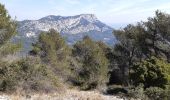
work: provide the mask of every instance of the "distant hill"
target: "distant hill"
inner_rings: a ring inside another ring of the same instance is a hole
[[[112,46],[115,40],[115,39],[112,33],[113,29],[107,25],[98,20],[95,15],[91,14],[80,14],[82,15],[70,16],[56,16],[52,15],[44,17],[38,20],[29,20],[19,21],[18,24],[18,33],[19,33],[16,37],[15,35],[14,41],[21,40],[23,43],[24,48],[24,52],[26,52],[30,50],[31,48],[31,44],[37,40],[39,34],[43,31],[47,31],[52,28],[59,32],[64,37],[65,37],[69,45],[73,44],[77,41],[80,40],[86,35],[90,36],[93,40],[98,41],[102,41]]]

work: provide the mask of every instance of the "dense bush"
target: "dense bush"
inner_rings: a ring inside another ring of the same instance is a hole
[[[170,92],[167,91],[161,88],[155,87],[149,87],[151,88],[147,88],[145,92],[145,93],[149,98],[151,100],[169,100],[170,98],[168,93],[170,93]]]
[[[56,89],[58,85],[57,78],[48,68],[40,63],[37,58],[27,58],[17,61],[14,62],[10,64],[6,62],[1,62],[0,69],[0,77],[1,75],[0,84],[0,91],[8,92],[15,91],[19,88],[20,88],[25,91],[41,91],[48,92]]]
[[[165,59],[165,62],[169,62],[170,60],[170,48],[169,44],[170,40],[169,28],[170,28],[169,24],[170,22],[170,15],[168,14],[163,13],[159,11],[156,11],[156,16],[152,18],[147,18],[149,19],[145,22],[140,22],[135,25],[129,25],[122,29],[116,30],[114,30],[114,34],[117,40],[117,42],[114,47],[114,52],[115,59],[112,61],[116,62],[117,65],[121,72],[122,76],[121,80],[123,80],[122,84],[127,85],[131,84],[130,77],[130,73],[131,67],[133,67],[136,62],[139,62],[143,60],[149,59],[153,56],[157,57],[158,58]]]
[[[77,79],[81,85],[82,89],[89,89],[96,88],[100,88],[100,86],[105,85],[108,80],[108,61],[106,57],[105,58],[105,54],[101,48],[95,43],[97,42],[92,41],[87,35],[83,40],[76,43],[73,47],[73,56],[80,64],[81,62],[80,71],[79,69]]]
[[[67,44],[66,43],[63,37],[61,37],[61,35],[53,29],[51,29],[47,32],[42,32],[39,37],[37,42],[33,44],[33,50],[31,51],[30,52],[31,55],[38,56],[40,57],[42,62],[46,65],[52,67],[50,68],[54,70],[52,71],[56,73],[54,74],[61,76],[65,80],[71,75],[70,72],[70,67],[71,59],[70,54],[71,56],[71,50]]]
[[[156,87],[165,88],[168,83],[168,75],[169,77],[167,70],[168,69],[170,68],[170,64],[169,64],[162,60],[160,60],[154,57],[151,58],[143,61],[139,63],[138,63],[132,67],[131,78],[136,86],[140,84],[144,84],[144,86],[145,88],[150,87]]]
[[[143,86],[144,85],[138,85],[140,86],[133,87],[129,87],[128,90],[127,97],[130,98],[139,99],[143,100],[147,100],[148,99],[146,95],[145,96],[145,92]]]

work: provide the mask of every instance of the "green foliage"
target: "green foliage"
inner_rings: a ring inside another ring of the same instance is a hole
[[[150,86],[156,87],[165,88],[168,83],[168,74],[166,70],[170,68],[170,64],[166,63],[164,60],[160,60],[154,57],[151,58],[146,60],[145,60],[134,65],[132,68],[131,78],[136,86],[142,83],[146,87],[152,87]]]
[[[0,65],[0,78],[1,76],[0,83],[0,91],[13,90],[16,88],[17,87],[15,87],[17,83],[16,82],[15,74],[18,73],[14,71],[16,70],[11,70],[10,66],[9,68],[8,65],[9,67],[8,63],[4,62],[1,62]]]
[[[42,32],[39,37],[37,42],[33,44],[33,48],[30,54],[35,56],[33,56],[12,62],[5,62],[1,57],[0,62],[0,91],[7,92],[14,91],[20,88],[26,91],[41,91],[48,92],[56,89],[60,85],[58,81],[58,77],[62,77],[62,79],[69,76],[70,77],[66,79],[73,81],[83,89],[85,90],[92,89],[100,89],[104,87],[108,81],[110,76],[107,74],[111,74],[112,78],[116,78],[109,81],[115,81],[121,84],[122,86],[114,87],[109,87],[107,92],[114,93],[112,94],[121,92],[128,95],[128,97],[138,99],[164,100],[169,99],[168,94],[169,94],[170,80],[170,23],[170,15],[163,13],[159,11],[156,11],[156,16],[152,18],[148,18],[148,21],[139,23],[135,25],[129,25],[122,29],[118,30],[114,30],[114,34],[117,40],[117,42],[113,49],[109,47],[102,42],[95,42],[91,40],[88,36],[85,36],[82,41],[78,41],[75,45],[74,43],[72,50],[66,43],[63,37],[61,37],[59,33],[52,29],[47,32]],[[14,54],[22,46],[19,44],[13,44],[9,41],[12,36],[16,34],[16,25],[15,21],[10,18],[10,16],[3,5],[0,4],[0,56],[4,56],[10,54]],[[136,86],[133,88],[124,88],[123,86],[130,86],[130,84]],[[140,86],[141,83],[144,86]]]
[[[159,57],[164,58],[166,58],[168,61],[170,52],[170,47],[169,43],[170,39],[169,36],[170,36],[169,32],[170,24],[169,26],[170,20],[170,15],[164,13],[159,11],[156,11],[156,16],[152,18],[148,18],[148,21],[143,23],[145,24],[144,25],[147,29],[145,33],[146,38],[144,39],[145,41],[145,48],[146,46],[148,50],[150,54],[150,55]]]
[[[0,48],[0,55],[3,56],[11,54],[14,54],[19,51],[22,47],[22,45],[18,43],[18,44],[9,43],[9,42],[5,44]]]
[[[170,89],[168,88],[170,83],[170,63],[169,65],[170,59],[170,33],[170,24],[169,26],[170,20],[170,15],[156,10],[155,17],[151,18],[148,18],[148,21],[144,22],[140,22],[135,25],[129,25],[126,27],[122,29],[116,30],[113,32],[118,42],[115,44],[112,57],[112,61],[116,65],[111,67],[115,68],[118,67],[118,69],[112,71],[110,75],[117,75],[120,80],[123,80],[122,84],[126,86],[131,84],[135,86],[134,91],[132,88],[132,92],[128,93],[128,95],[132,95],[133,98],[138,98],[146,100],[146,99],[157,100],[168,100],[167,93],[168,95]],[[137,88],[140,84],[141,84],[145,85],[143,86],[145,87]],[[110,78],[114,78],[116,77],[112,77]],[[119,73],[117,72],[120,71]]]
[[[130,69],[136,61],[140,60],[140,59],[142,55],[142,51],[139,44],[141,40],[139,39],[143,38],[141,36],[142,34],[141,29],[142,27],[139,23],[137,26],[131,25],[129,25],[123,29],[118,30],[114,30],[114,32],[113,32],[115,36],[118,41],[115,45],[113,51],[113,55],[114,59],[111,61],[114,62],[116,66],[117,64],[118,69],[115,70],[119,70],[119,75],[121,81],[122,79],[122,84],[127,85],[129,85],[129,77]],[[113,73],[115,72],[113,69]],[[115,67],[114,65],[113,67]]]
[[[51,66],[56,70],[60,72],[64,71],[63,73],[68,73],[66,72],[65,71],[68,71],[69,74],[69,70],[67,70],[69,66],[70,62],[69,62],[71,51],[67,44],[66,44],[64,39],[61,37],[59,33],[52,29],[50,30],[48,31],[50,32],[44,32],[40,34],[38,41],[34,44],[33,45],[33,50],[30,52],[31,54],[40,56],[41,60],[45,63],[50,65]]]
[[[41,64],[37,58],[26,58],[12,63],[10,64],[6,62],[1,62],[0,69],[0,77],[1,75],[0,84],[0,91],[7,92],[11,92],[17,90],[18,88],[22,88],[25,91],[42,91],[46,92],[51,91],[55,89],[56,89],[57,85],[57,77],[45,66]]]
[[[145,93],[149,98],[151,100],[169,100],[170,98],[169,94],[167,93],[170,93],[170,92],[167,91],[161,88],[155,87],[149,87],[151,88],[147,88],[145,91]]]
[[[109,68],[107,69],[112,70],[114,65],[113,59],[114,60],[115,59],[113,55],[113,48],[112,48],[101,41],[98,41],[97,44],[102,50],[106,58],[108,59],[109,63]]]
[[[16,60],[11,62],[4,59],[6,55],[13,54],[21,48],[21,44],[15,44],[11,43],[11,39],[16,33],[16,22],[10,18],[10,16],[3,5],[0,4],[0,57],[1,55],[0,64],[0,91],[5,92],[12,92],[18,90],[16,89],[21,89],[24,91],[39,91],[48,92],[54,90],[58,87],[59,84],[57,76],[56,76],[51,68],[43,64],[42,63],[38,57],[31,57]],[[57,37],[51,38],[57,34],[56,36],[59,36],[59,34],[52,30],[51,30],[49,34],[47,34],[47,41],[48,39],[50,40],[46,42],[46,38],[45,34],[41,36],[40,36],[42,44],[38,44],[36,45],[40,45],[40,50],[43,50],[40,54],[45,54],[50,56],[50,52],[48,49],[52,51],[54,49],[58,51],[59,52],[55,53],[57,56],[57,58],[53,58],[62,61],[67,57],[64,55],[68,53],[64,52],[63,53],[63,48],[68,51],[68,47],[67,49],[63,46],[65,42],[62,38],[55,38]],[[58,44],[54,44],[54,43],[59,41],[59,43]],[[45,50],[41,46],[47,47],[45,49]],[[42,59],[45,56],[41,55]],[[52,42],[54,38],[55,42]],[[47,51],[47,54],[46,52],[44,53],[44,51]],[[52,60],[50,59],[46,58],[48,59],[46,60]],[[44,46],[43,42],[44,43],[46,44]],[[53,48],[49,49],[48,47]]]
[[[66,59],[66,58],[70,53],[69,48],[66,44],[64,39],[61,37],[59,33],[52,29],[47,32],[47,33],[45,32],[41,34],[40,35],[37,43],[35,44],[33,44],[33,53],[34,51],[36,55],[38,53],[44,61],[49,63],[53,63],[57,61],[62,61]]]
[[[99,87],[107,82],[108,76],[108,61],[105,56],[103,50],[93,41],[87,36],[86,35],[83,40],[76,43],[73,48],[73,55],[78,62],[82,63],[82,65],[80,67],[80,71],[78,73],[78,80],[82,86],[82,89],[89,89]]]
[[[19,78],[14,75],[18,74],[18,67],[15,67],[11,65],[7,62],[3,62],[2,59],[5,55],[12,54],[13,54],[18,50],[19,50],[21,46],[18,44],[14,44],[10,43],[10,41],[11,37],[15,35],[16,33],[16,22],[14,20],[13,21],[5,8],[5,6],[1,4],[0,5],[0,57],[1,55],[0,64],[0,91],[13,90],[15,90],[18,79]]]
[[[13,54],[21,48],[21,45],[19,44],[15,44],[11,43],[10,39],[16,34],[16,22],[14,20],[13,21],[5,8],[5,6],[1,4],[0,5],[0,55],[3,56],[10,54]]]
[[[11,18],[7,11],[8,10],[6,10],[4,5],[0,4],[0,47],[4,44],[11,39],[12,36],[16,34],[16,25],[15,21],[11,20]]]
[[[145,95],[145,92],[143,87],[143,85],[140,84],[139,86],[133,88],[130,88],[128,89],[128,94],[127,95],[128,98],[141,99],[141,100],[148,100],[147,96]],[[131,100],[131,99],[130,100]],[[133,100],[133,99],[132,100]]]
[[[128,90],[127,88],[128,92],[126,95],[123,95],[127,97],[126,98],[134,100],[134,99],[137,100],[135,99],[146,100],[169,100],[170,98],[169,94],[170,92],[169,90],[160,88],[158,87],[151,87],[144,89],[143,85],[141,83],[140,85],[136,87],[132,87],[130,88],[129,86]]]
[[[114,58],[116,58],[112,61],[116,63],[122,75],[119,75],[122,77],[121,80],[124,80],[123,84],[126,85],[130,83],[129,77],[130,73],[131,67],[135,65],[136,62],[140,62],[140,61],[148,59],[154,56],[158,58],[164,59],[169,62],[170,62],[170,46],[169,44],[170,40],[169,36],[170,37],[169,31],[170,27],[169,22],[170,24],[170,15],[168,14],[163,13],[159,11],[156,11],[156,16],[152,18],[148,18],[148,21],[144,22],[140,22],[135,25],[129,25],[126,27],[122,29],[118,30],[114,30],[114,34],[116,38],[119,41],[115,44],[114,51]]]

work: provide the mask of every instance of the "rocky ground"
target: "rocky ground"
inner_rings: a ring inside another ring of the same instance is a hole
[[[63,93],[46,94],[42,94],[30,95],[5,95],[1,94],[0,96],[0,100],[126,100],[115,96],[104,95],[99,93],[100,92],[92,91],[84,91],[72,90],[68,90]]]

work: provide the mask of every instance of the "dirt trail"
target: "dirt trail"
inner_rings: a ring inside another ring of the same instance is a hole
[[[67,91],[63,93],[49,94],[44,94],[28,95],[24,96],[18,95],[12,95],[8,96],[6,95],[0,95],[0,100],[124,100],[115,96],[111,96],[100,94],[99,92],[93,91],[85,91],[71,90],[67,90]]]

